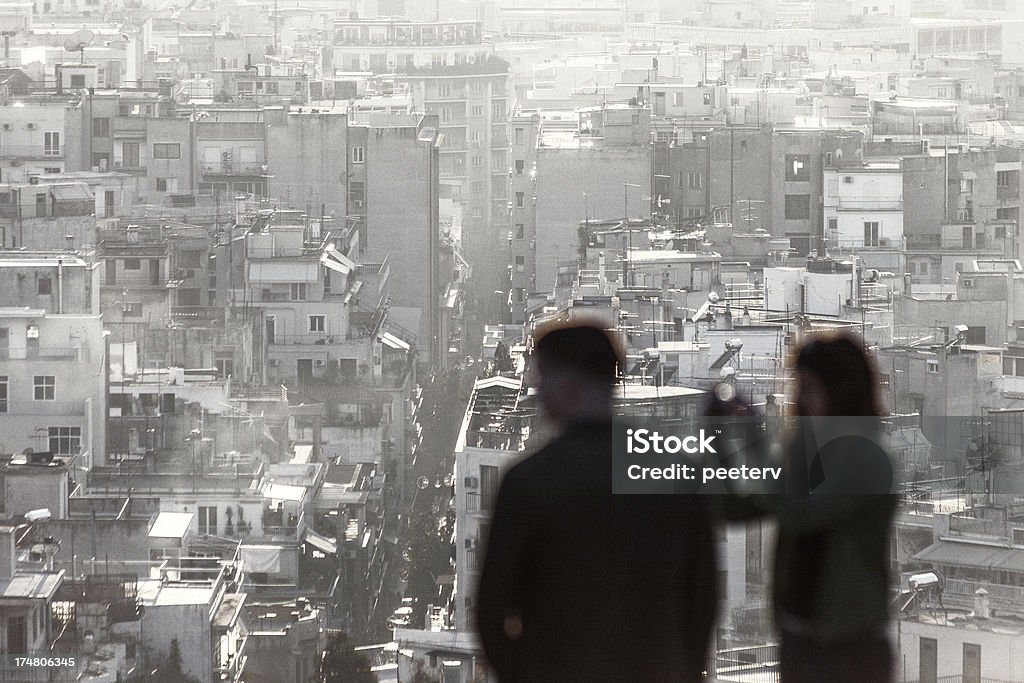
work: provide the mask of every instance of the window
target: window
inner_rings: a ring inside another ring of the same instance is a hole
[[[524,173],[525,165],[525,161],[521,159],[517,159],[515,162],[515,175],[521,175]]]
[[[106,117],[98,117],[92,119],[92,132],[94,137],[105,138],[110,136],[110,119]]]
[[[279,83],[275,81],[266,82],[266,93],[269,94],[275,95],[279,94]]]
[[[939,362],[936,360],[927,360],[927,372],[933,374],[938,374],[939,370]]]
[[[448,82],[442,82],[438,84],[438,94],[440,98],[447,98],[451,97],[451,84]]]
[[[212,535],[217,533],[218,528],[217,521],[217,508],[214,506],[198,506],[199,516],[199,533]]]
[[[365,148],[361,146],[357,146],[352,148],[352,163],[360,164],[365,162]]]
[[[828,220],[828,230],[831,232],[838,232],[838,219],[829,217]]]
[[[919,264],[919,275],[928,275],[929,267],[928,262],[924,261]]]
[[[526,301],[525,288],[521,287],[517,287],[515,291],[516,293],[516,300],[518,303],[522,303]]]
[[[84,74],[72,74],[70,77],[70,86],[73,88],[84,88],[86,83]]]
[[[995,239],[1005,239],[1007,234],[1006,230],[1006,226],[995,226]]]
[[[122,145],[122,166],[127,167],[140,167],[140,144],[136,142],[124,142]]]
[[[481,465],[480,470],[481,501],[480,506],[481,511],[488,511],[493,510],[496,500],[500,481],[498,467]]]
[[[515,258],[515,264],[518,270],[521,272],[525,265],[525,257],[521,255],[517,255]]]
[[[786,181],[797,182],[804,182],[810,180],[810,159],[809,155],[786,154],[785,159],[785,167]]]
[[[524,208],[525,204],[525,194],[522,192],[515,192],[515,206],[518,208]]]
[[[709,106],[712,104],[712,100],[711,93],[705,92],[703,95],[703,103],[705,106]]]
[[[349,191],[348,195],[349,201],[355,208],[361,208],[365,201],[365,183],[360,181],[351,181],[349,185]]]
[[[514,144],[519,145],[524,144],[524,128],[514,128]]]
[[[44,132],[44,156],[56,156],[60,155],[60,132]]]
[[[864,247],[875,247],[879,246],[879,222],[864,222]]]
[[[997,171],[996,177],[997,183],[997,187],[1002,189],[1009,188],[1011,185],[1012,171]]]
[[[158,177],[156,180],[156,190],[159,192],[164,192],[175,193],[177,190],[177,178]]]
[[[973,194],[974,183],[973,179],[962,178],[960,182],[960,192],[963,194]]]
[[[136,270],[136,271],[141,269],[140,259],[134,258],[129,258],[124,260],[123,264],[124,270]]]
[[[805,220],[810,218],[810,195],[785,195],[785,219],[790,220]]]
[[[474,105],[471,109],[471,115],[474,117],[482,117],[484,114],[484,107],[481,105]]]
[[[687,177],[687,183],[689,188],[698,190],[702,188],[702,173],[698,172],[688,172]]]
[[[27,622],[24,615],[17,615],[7,617],[7,642],[5,652],[15,654],[28,654],[28,637]]]
[[[524,235],[525,227],[523,223],[517,223],[515,226],[515,239],[523,239]]]
[[[442,123],[446,123],[452,121],[452,108],[447,106],[441,108],[440,117]]]
[[[34,400],[55,400],[55,376],[34,376]]]
[[[180,159],[180,143],[154,143],[153,148],[153,159]]]
[[[233,376],[233,359],[216,359],[215,364],[218,374],[218,378],[223,379]]]
[[[8,411],[8,395],[9,380],[8,376],[0,376],[0,414],[7,413]]]
[[[42,277],[37,280],[37,295],[52,295],[52,279],[49,277]]]
[[[309,332],[325,332],[325,315],[309,315]]]
[[[290,283],[290,300],[297,301],[305,300],[306,296],[306,283]]]
[[[472,157],[472,165],[475,169],[483,166],[483,157],[478,155]]]
[[[48,443],[49,451],[57,455],[74,455],[79,453],[81,445],[81,427],[48,427]]]

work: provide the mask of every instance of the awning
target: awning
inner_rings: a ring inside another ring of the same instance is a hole
[[[326,267],[346,275],[355,270],[356,264],[349,258],[335,247],[329,244],[325,247],[324,251],[321,255],[320,261]]]
[[[978,176],[976,172],[972,171],[963,171],[960,173],[961,179],[972,180],[977,180]]]
[[[269,483],[264,488],[262,493],[263,497],[275,500],[280,500],[293,501],[297,502],[303,499],[305,492],[305,487],[292,485]]]
[[[290,283],[305,282],[315,282],[318,278],[318,272],[315,262],[265,262],[260,261],[249,263],[249,275],[254,284]]]
[[[304,539],[308,544],[326,554],[332,556],[337,553],[337,543],[334,538],[326,537],[308,528]]]
[[[194,516],[190,513],[180,512],[161,512],[158,513],[148,534],[150,538],[180,539],[184,537],[191,525]]]
[[[384,332],[381,336],[380,342],[394,349],[410,350],[410,346],[407,342],[388,332]]]
[[[240,545],[239,550],[240,556],[244,571],[251,572],[263,572],[273,574],[280,573],[280,560],[281,548],[277,546],[255,545]]]
[[[51,192],[54,199],[59,202],[70,201],[93,201],[93,197],[85,184],[62,184],[51,186]]]
[[[1024,571],[1024,549],[1007,548],[973,543],[950,541],[939,541],[914,556],[914,560],[931,564],[965,566],[989,569],[1001,569],[1013,571]]]

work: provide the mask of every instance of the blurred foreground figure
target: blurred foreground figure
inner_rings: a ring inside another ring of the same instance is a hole
[[[891,459],[879,443],[881,428],[876,372],[859,339],[843,335],[815,337],[800,347],[795,360],[797,425],[785,451],[783,494],[753,495],[725,504],[733,520],[762,515],[774,517],[778,524],[772,593],[775,622],[781,634],[780,666],[782,683],[887,683],[893,676],[892,650],[888,637],[889,533],[896,506]]]
[[[560,327],[544,334],[536,343],[533,361],[541,379],[537,393],[544,409],[557,423],[561,432],[550,444],[509,471],[500,487],[480,582],[478,602],[479,627],[486,655],[502,681],[700,681],[716,606],[713,534],[705,497],[694,495],[612,495],[612,391],[621,357],[607,334],[596,327]]]

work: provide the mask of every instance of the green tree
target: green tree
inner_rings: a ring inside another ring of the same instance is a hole
[[[369,660],[363,654],[355,652],[354,647],[346,633],[339,632],[332,635],[325,650],[321,663],[318,683],[377,683],[377,676],[372,673]]]

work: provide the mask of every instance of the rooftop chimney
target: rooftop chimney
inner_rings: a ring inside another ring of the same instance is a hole
[[[989,592],[983,588],[978,588],[974,594],[974,616],[978,619],[989,619],[991,615],[990,616]]]

